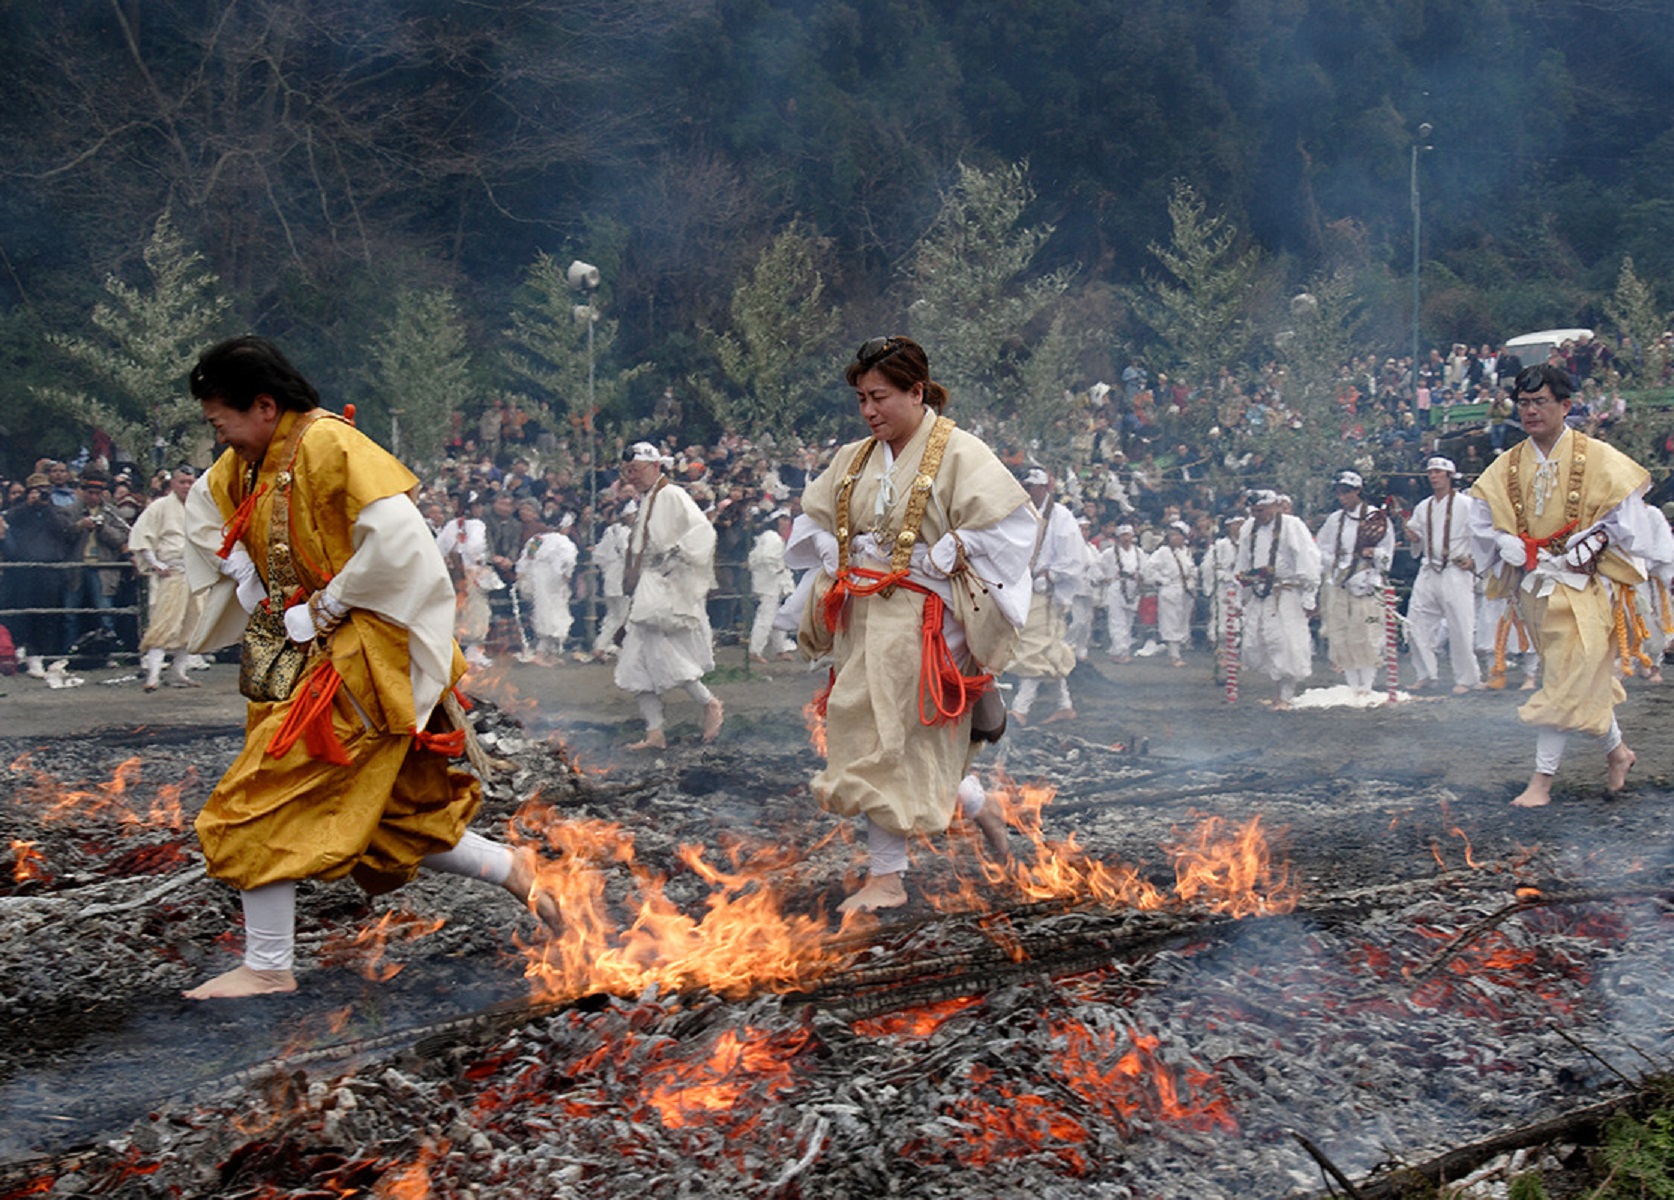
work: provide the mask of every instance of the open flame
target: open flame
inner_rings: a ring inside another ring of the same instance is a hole
[[[820,698],[816,697],[803,706],[802,716],[809,735],[810,745],[821,758],[828,757],[828,745],[826,716],[821,707]]]
[[[699,847],[681,846],[680,861],[711,886],[702,918],[692,919],[665,895],[667,880],[636,862],[632,837],[617,824],[593,820],[561,821],[526,807],[519,820],[543,827],[548,845],[560,856],[541,865],[537,889],[558,906],[564,928],[547,939],[524,947],[528,959],[525,972],[542,996],[562,999],[599,991],[631,996],[652,985],[677,990],[698,985],[735,999],[761,988],[779,992],[802,990],[842,959],[824,948],[825,925],[822,917],[785,913],[773,878],[799,861],[794,850],[732,847],[730,870],[709,862]],[[610,866],[626,868],[633,887],[616,903],[606,894]]]
[[[985,887],[1030,903],[1059,902],[1157,910],[1173,902],[1201,904],[1212,911],[1236,917],[1293,911],[1298,899],[1286,865],[1275,864],[1258,816],[1241,826],[1231,827],[1220,817],[1211,816],[1175,845],[1163,847],[1171,856],[1176,880],[1172,897],[1134,866],[1095,859],[1083,850],[1073,833],[1058,841],[1045,836],[1042,812],[1056,795],[1049,785],[1014,785],[1005,781],[988,791],[987,803],[1000,805],[1009,825],[1029,842],[1029,851],[1004,864],[982,860],[979,879],[961,871],[962,862],[955,861],[956,888],[928,899],[941,911],[979,911],[993,906],[984,893]]]
[[[370,982],[386,982],[404,970],[405,963],[384,961],[391,940],[401,942],[412,941],[435,932],[445,925],[444,919],[422,917],[409,911],[392,910],[384,913],[376,923],[349,934],[337,933],[328,938],[321,951],[320,960],[323,965],[347,965]]]
[[[16,883],[32,881],[43,883],[50,883],[53,877],[45,870],[44,857],[36,847],[36,842],[13,838],[10,843],[14,858],[13,878]]]
[[[43,822],[112,817],[128,832],[146,829],[184,830],[185,823],[181,800],[182,794],[197,783],[197,769],[189,766],[178,782],[162,784],[143,810],[137,806],[131,793],[140,779],[142,766],[140,757],[129,757],[115,767],[110,780],[90,785],[66,786],[32,764],[27,752],[11,762],[8,769],[13,775],[27,777],[21,788],[22,800],[41,809],[40,818]]]
[[[811,1043],[812,1033],[804,1029],[775,1034],[746,1025],[741,1031],[726,1029],[719,1034],[706,1056],[698,1061],[674,1061],[661,1065],[646,1076],[647,1103],[656,1110],[665,1128],[676,1129],[699,1123],[735,1122],[795,1086],[794,1060]],[[748,1097],[754,1102],[746,1108],[739,1104]]]

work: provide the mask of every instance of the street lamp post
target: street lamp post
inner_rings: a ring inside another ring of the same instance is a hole
[[[586,531],[589,554],[596,543],[598,473],[600,468],[596,427],[594,329],[599,314],[591,300],[602,279],[598,267],[576,259],[567,268],[566,279],[569,286],[583,296],[588,302],[572,307],[572,318],[586,326],[588,369],[586,419],[589,449],[589,467],[588,471],[589,497]],[[590,597],[590,607],[594,629],[598,624],[599,580],[595,577]]]
[[[1419,366],[1421,206],[1418,169],[1419,153],[1433,148],[1425,142],[1433,131],[1433,124],[1426,122],[1419,125],[1416,137],[1411,145],[1410,198],[1413,222],[1411,284],[1412,292],[1411,341],[1411,382],[1415,407],[1415,423],[1420,416],[1416,410]]]

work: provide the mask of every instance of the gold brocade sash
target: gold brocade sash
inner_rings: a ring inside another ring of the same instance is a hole
[[[291,430],[286,442],[278,448],[282,465],[275,478],[274,496],[270,513],[265,579],[268,595],[249,616],[240,647],[240,692],[250,700],[270,702],[284,701],[291,696],[308,663],[315,643],[299,644],[291,641],[284,622],[284,611],[302,590],[291,545],[290,510],[294,462],[304,435],[317,419],[336,416],[319,408],[302,415]],[[254,495],[260,464],[251,467],[245,494]]]
[[[913,547],[917,543],[935,478],[941,464],[949,438],[956,424],[951,418],[937,416],[926,443],[918,470],[912,483],[902,527],[895,537],[890,567],[891,575],[908,569]],[[850,508],[853,489],[877,444],[877,438],[869,438],[839,485],[836,502],[839,578],[848,572],[852,526]]]

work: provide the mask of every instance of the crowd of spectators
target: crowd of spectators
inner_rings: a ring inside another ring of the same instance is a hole
[[[630,441],[647,439],[663,449],[666,466],[716,524],[716,585],[709,614],[721,645],[744,641],[754,612],[749,556],[758,536],[798,508],[800,491],[825,465],[838,442],[782,444],[728,433],[706,446],[683,437],[682,405],[668,388],[648,419],[609,437],[497,400],[474,417],[456,416],[443,463],[426,474],[415,501],[434,532],[457,518],[481,518],[487,530],[490,563],[515,588],[518,559],[533,537],[559,532],[576,543],[571,602],[575,620],[564,650],[581,657],[609,652],[595,643],[605,604],[593,551],[608,527],[629,520],[631,495],[617,469]],[[1287,396],[1287,370],[1274,362],[1246,380],[1225,369],[1212,387],[1193,390],[1134,359],[1121,370],[1118,383],[1066,394],[1066,434],[1052,447],[1030,441],[1003,419],[976,429],[1015,470],[1043,466],[1092,543],[1111,541],[1119,524],[1135,524],[1153,545],[1168,522],[1183,520],[1200,555],[1250,487],[1276,486],[1268,434],[1304,420]],[[143,476],[94,460],[79,467],[44,459],[24,480],[6,481],[0,520],[0,624],[33,654],[82,653],[102,661],[137,644],[135,574],[125,567],[127,530],[144,505],[167,490],[167,472]],[[1322,479],[1341,466],[1379,464],[1383,494],[1406,510],[1424,494],[1422,464],[1444,434],[1472,431],[1457,452],[1467,480],[1519,434],[1507,383],[1524,364],[1502,347],[1460,345],[1430,351],[1414,375],[1410,359],[1367,356],[1343,364],[1336,374],[1333,403],[1335,458],[1316,464]],[[1602,341],[1581,340],[1555,347],[1549,360],[1564,366],[1578,382],[1573,417],[1596,432],[1624,412],[1612,349]],[[495,636],[500,649],[514,649],[527,616],[500,598]]]

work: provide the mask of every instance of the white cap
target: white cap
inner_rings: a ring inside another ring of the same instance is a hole
[[[1427,461],[1425,471],[1444,471],[1451,475],[1457,475],[1457,465],[1450,459],[1442,456],[1434,456]]]
[[[1252,489],[1248,494],[1247,499],[1250,506],[1277,504],[1279,500],[1277,493],[1270,489]]]
[[[1022,482],[1025,487],[1044,486],[1050,486],[1050,478],[1048,474],[1043,468],[1036,467],[1030,469],[1025,475]]]
[[[644,462],[661,463],[663,458],[659,449],[652,443],[641,441],[632,444],[624,458],[628,462]]]
[[[1168,529],[1180,532],[1185,536],[1189,537],[1191,533],[1191,529],[1189,525],[1180,519],[1169,523]]]
[[[1126,534],[1131,535],[1135,533],[1134,525],[1125,523],[1117,526],[1114,532],[1118,535]]]
[[[1338,473],[1333,482],[1335,486],[1342,486],[1351,487],[1357,490],[1361,489],[1364,484],[1363,477],[1356,471],[1346,469]]]

